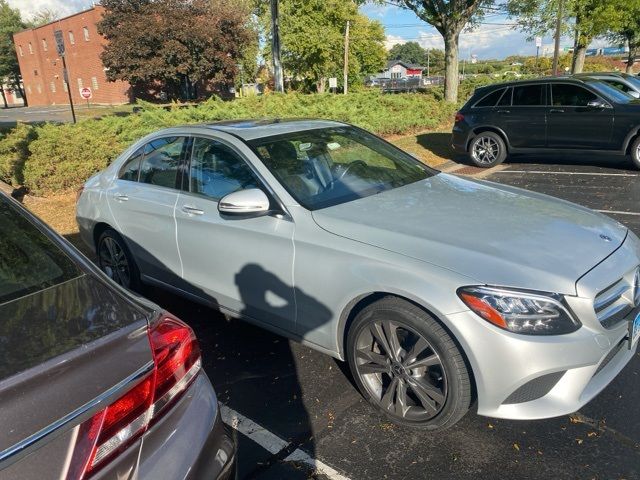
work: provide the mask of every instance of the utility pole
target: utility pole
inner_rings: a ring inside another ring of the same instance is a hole
[[[349,37],[350,21],[347,19],[345,32],[344,51],[344,58],[343,81],[343,94],[347,95],[348,91],[348,77],[349,43]]]
[[[427,49],[427,76],[429,79],[430,75],[430,49]]]
[[[276,92],[284,92],[283,76],[280,52],[279,23],[278,0],[270,0],[271,12],[271,40],[274,75],[275,88]]]
[[[556,24],[555,41],[554,51],[553,68],[553,75],[558,76],[559,53],[560,49],[561,32],[563,12],[563,0],[557,0],[558,2],[557,20]]]

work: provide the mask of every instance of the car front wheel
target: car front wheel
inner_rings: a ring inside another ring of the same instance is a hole
[[[464,416],[471,404],[471,386],[469,373],[462,355],[456,344],[440,324],[431,316],[415,305],[395,297],[386,297],[371,304],[358,313],[348,333],[347,342],[347,358],[355,381],[362,395],[379,410],[395,423],[430,430],[442,429],[452,426]]]
[[[474,165],[483,168],[489,168],[500,164],[507,158],[507,151],[505,143],[501,136],[493,132],[487,131],[478,134],[470,143],[468,152],[470,159]]]

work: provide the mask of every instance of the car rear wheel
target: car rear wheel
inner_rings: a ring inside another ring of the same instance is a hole
[[[97,244],[98,260],[100,269],[110,278],[125,288],[135,290],[139,288],[140,284],[140,280],[139,271],[122,237],[114,229],[108,229],[100,234]]]
[[[462,355],[454,341],[436,320],[417,306],[396,297],[386,297],[368,306],[358,313],[348,333],[347,342],[347,358],[355,381],[362,395],[381,412],[397,424],[431,430],[442,429],[452,426],[464,416],[471,404],[471,386],[469,374]]]
[[[478,134],[470,143],[468,152],[470,160],[477,166],[483,168],[487,168],[495,166],[502,163],[507,158],[507,151],[505,143],[501,136],[493,132],[487,131]]]
[[[640,136],[634,140],[634,141],[631,147],[631,159],[636,169],[640,169]]]

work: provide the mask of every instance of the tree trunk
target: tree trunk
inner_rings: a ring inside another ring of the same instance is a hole
[[[450,31],[446,31],[443,33],[445,48],[445,100],[451,102],[457,102],[459,82],[459,32]]]
[[[8,105],[4,89],[4,85],[0,84],[0,90],[2,97],[2,99],[4,104],[4,108],[7,109],[8,107]]]
[[[326,78],[324,77],[320,77],[316,83],[317,94],[318,93],[324,93],[326,88]]]
[[[14,87],[19,91],[21,96],[23,100],[24,106],[27,107],[28,105],[27,96],[26,98],[25,92],[20,84],[19,78],[18,81],[15,82]]]
[[[574,47],[574,51],[572,63],[572,73],[576,74],[578,73],[582,73],[584,68],[585,59],[586,53],[586,44],[579,44]]]
[[[635,63],[635,59],[639,48],[640,46],[636,45],[631,42],[629,42],[629,51],[627,63],[626,68],[626,73],[633,74],[633,67]]]

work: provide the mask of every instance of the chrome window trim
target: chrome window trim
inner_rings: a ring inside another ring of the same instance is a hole
[[[0,452],[0,470],[5,468],[15,463],[28,454],[40,447],[40,445],[46,438],[49,442],[65,432],[65,428],[72,422],[77,420],[84,421],[92,415],[110,399],[120,392],[124,390],[148,373],[154,369],[154,362],[150,361],[121,381],[98,396],[54,422],[31,435],[23,440]]]

